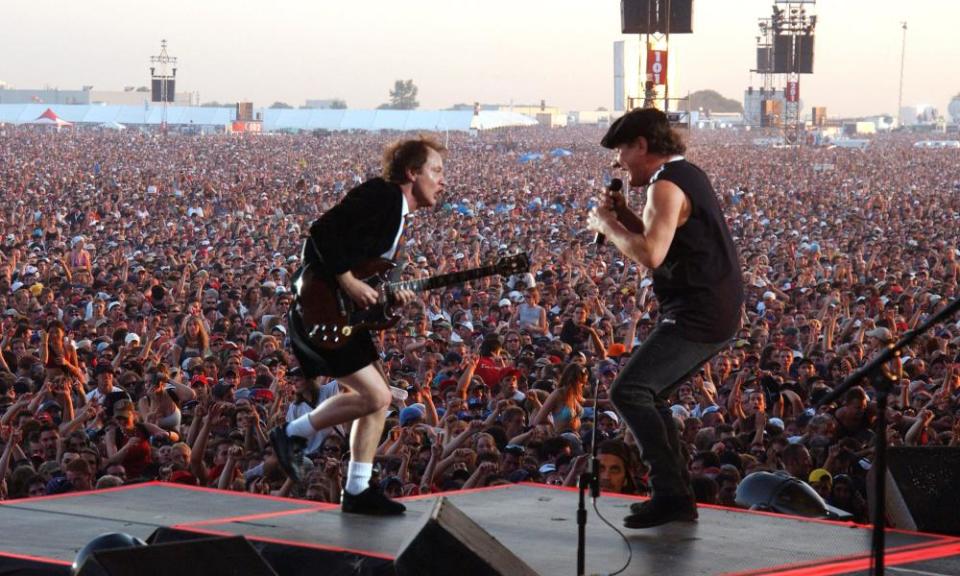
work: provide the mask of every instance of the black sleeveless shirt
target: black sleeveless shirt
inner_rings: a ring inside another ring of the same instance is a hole
[[[660,308],[662,321],[675,322],[683,337],[696,342],[721,342],[734,336],[739,326],[741,309],[744,299],[744,291],[738,255],[709,178],[700,168],[683,159],[667,162],[650,181],[665,180],[674,183],[686,194],[692,209],[688,220],[677,229],[664,261],[653,272],[653,286]]]

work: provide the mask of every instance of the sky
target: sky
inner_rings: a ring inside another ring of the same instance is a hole
[[[252,100],[258,108],[280,100],[299,107],[308,99],[343,98],[350,108],[372,108],[386,101],[395,79],[414,79],[422,109],[437,109],[460,103],[547,103],[568,111],[613,107],[613,42],[625,38],[620,32],[620,0],[355,0],[347,3],[322,0],[167,0],[147,3],[136,0],[85,0],[79,3],[48,0],[4,0],[0,13],[0,81],[14,88],[56,87],[73,90],[87,84],[106,91],[148,84],[150,56],[158,53],[161,39],[169,41],[169,54],[178,58],[178,88],[199,92],[201,102]],[[806,106],[826,106],[831,117],[895,112],[898,95],[902,33],[900,22],[907,21],[903,105],[930,104],[945,113],[949,99],[960,91],[960,48],[955,27],[960,18],[960,0],[820,0],[811,10],[818,15],[814,74],[801,78],[801,96]],[[674,93],[710,88],[740,101],[747,86],[761,84],[749,71],[754,65],[758,18],[769,15],[774,0],[694,0],[694,34],[671,36],[671,68],[676,73]]]

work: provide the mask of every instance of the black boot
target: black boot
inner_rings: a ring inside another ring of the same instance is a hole
[[[625,526],[635,528],[654,526],[675,520],[696,520],[696,506],[683,475],[684,466],[679,453],[679,439],[668,408],[664,406],[639,405],[630,407],[624,414],[641,447],[643,459],[650,468],[650,483],[653,493],[652,500],[631,505],[631,515],[624,519]]]
[[[344,490],[341,496],[341,508],[343,512],[366,515],[385,516],[399,515],[404,513],[406,509],[404,505],[389,498],[373,487],[369,487],[355,496]]]
[[[691,496],[679,494],[675,495],[655,495],[650,500],[635,503],[631,505],[631,514],[624,518],[624,526],[633,529],[647,528],[657,526],[674,521],[695,522],[698,518],[698,514],[695,501]]]
[[[296,482],[300,481],[302,474],[302,467],[303,453],[306,446],[306,439],[296,436],[291,436],[287,434],[284,423],[270,430],[269,438],[281,468],[287,476]]]

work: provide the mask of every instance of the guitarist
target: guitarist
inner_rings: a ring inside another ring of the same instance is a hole
[[[384,151],[381,177],[371,179],[349,191],[342,200],[313,223],[303,251],[303,263],[317,263],[334,275],[341,288],[358,305],[365,308],[378,303],[379,292],[353,275],[351,270],[366,261],[380,257],[395,258],[406,215],[422,208],[435,206],[444,190],[443,147],[429,137],[396,142]],[[379,362],[379,354],[370,334],[360,332],[335,352],[313,348],[304,334],[292,334],[293,348],[307,378],[324,375],[336,378],[344,392],[327,399],[308,413],[271,431],[270,438],[280,465],[289,476],[296,480],[300,478],[303,446],[317,431],[354,420],[350,436],[350,460],[341,502],[343,512],[372,515],[399,515],[406,508],[370,487],[374,455],[384,427],[385,417],[392,395]],[[413,291],[401,290],[394,294],[397,303],[406,304],[415,298]]]

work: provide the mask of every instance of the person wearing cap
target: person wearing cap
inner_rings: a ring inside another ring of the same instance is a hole
[[[808,482],[824,499],[825,501],[829,499],[831,495],[833,487],[833,478],[830,472],[823,468],[817,468],[810,472]]]
[[[620,424],[619,416],[613,411],[609,410],[605,410],[600,412],[597,419],[597,427],[609,437],[615,436],[619,430]]]
[[[616,165],[629,172],[629,187],[646,187],[647,201],[639,216],[628,207],[622,192],[606,193],[588,215],[587,228],[605,236],[623,255],[651,270],[660,313],[659,324],[634,353],[611,387],[611,400],[642,447],[643,456],[649,466],[653,495],[650,500],[634,505],[623,523],[629,528],[646,528],[677,520],[693,521],[698,518],[694,496],[683,476],[677,429],[666,401],[674,387],[728,344],[739,328],[744,289],[739,256],[708,175],[684,158],[685,145],[662,111],[650,107],[627,112],[610,126],[600,145],[617,151]]]
[[[288,407],[285,421],[289,423],[311,412],[324,401],[342,392],[338,380],[333,380],[321,386],[319,379],[313,378],[309,379],[305,378],[302,368],[298,366],[287,372],[286,377],[293,387],[295,395]],[[312,454],[319,450],[329,436],[333,435],[345,439],[347,434],[344,424],[339,424],[316,432],[308,441],[304,450],[304,454]]]
[[[110,362],[106,361],[102,361],[97,363],[94,369],[94,375],[96,379],[96,387],[86,394],[86,402],[94,401],[99,405],[103,405],[107,395],[115,391],[122,391],[124,390],[115,384],[115,380],[116,370]]]
[[[126,470],[129,478],[137,478],[141,477],[153,460],[151,447],[149,442],[150,436],[159,436],[173,440],[179,438],[172,433],[166,431],[153,424],[141,421],[132,401],[128,399],[123,399],[116,402],[113,407],[113,422],[106,427],[105,442],[107,459],[104,463],[104,467],[116,464],[122,464]]]
[[[341,201],[313,222],[302,252],[305,266],[313,265],[334,276],[340,288],[358,307],[365,308],[377,304],[380,298],[378,291],[355,276],[352,271],[359,265],[376,258],[394,258],[400,248],[406,214],[436,205],[444,189],[443,147],[431,138],[422,137],[394,143],[384,151],[382,177],[369,180],[349,191]],[[374,515],[396,515],[405,512],[405,506],[390,499],[369,485],[373,469],[373,461],[385,420],[385,410],[393,398],[384,374],[378,363],[379,354],[370,335],[364,331],[354,334],[345,345],[332,353],[312,347],[306,334],[293,328],[290,335],[295,353],[308,378],[323,375],[335,377],[349,392],[334,396],[304,416],[271,431],[270,437],[281,467],[295,481],[301,476],[299,454],[308,439],[319,430],[354,420],[350,442],[351,454],[341,505],[342,512]],[[415,294],[402,288],[391,296],[401,305],[414,301]]]

